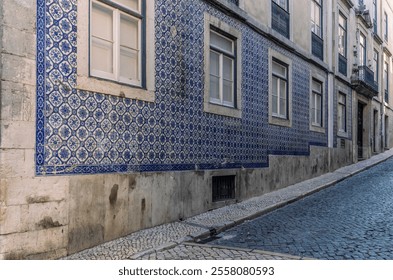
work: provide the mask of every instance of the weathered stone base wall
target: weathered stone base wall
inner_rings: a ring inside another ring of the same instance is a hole
[[[33,170],[33,162],[24,161],[23,159],[33,158],[33,153],[22,155],[14,151],[2,153],[1,167],[3,174],[6,169],[9,175],[15,173],[21,175],[13,178],[1,179],[0,198],[1,207],[0,220],[1,224],[0,233],[0,259],[37,259],[58,258],[128,234],[135,231],[192,216],[223,205],[212,202],[211,177],[215,175],[235,174],[237,178],[237,201],[264,194],[324,173],[348,164],[350,148],[349,141],[345,148],[330,149],[319,147],[311,147],[311,156],[270,156],[270,168],[249,170],[198,171],[182,172],[148,173],[126,175],[118,174],[78,176],[34,177]]]

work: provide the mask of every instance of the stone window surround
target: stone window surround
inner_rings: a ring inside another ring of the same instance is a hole
[[[210,113],[232,117],[237,118],[242,118],[242,112],[241,108],[242,104],[241,83],[242,79],[241,70],[241,34],[239,31],[220,20],[205,12],[204,17],[204,66],[205,77],[204,86],[204,111]],[[236,104],[236,108],[228,107],[211,103],[210,102],[210,77],[208,74],[210,71],[209,63],[210,59],[210,26],[214,26],[220,30],[233,36],[236,38],[236,69],[235,76],[236,84],[235,92]]]
[[[325,127],[327,122],[326,119],[326,90],[325,91],[326,85],[326,78],[320,73],[318,73],[316,69],[312,69],[311,71],[310,84],[310,113],[310,122],[309,120],[310,126],[310,130],[316,132],[322,133],[326,133],[326,129]],[[311,113],[312,99],[311,100],[312,92],[312,84],[313,80],[320,82],[322,85],[322,126],[319,126],[312,123],[311,117]]]
[[[82,0],[78,0],[78,11],[77,26],[78,30],[77,43],[77,89],[106,94],[135,99],[151,102],[155,101],[155,49],[146,47],[146,88],[135,87],[108,80],[98,78],[90,76],[89,71],[89,17],[85,16],[90,13],[90,1]],[[154,29],[154,1],[146,1],[146,46],[155,46]]]
[[[292,60],[280,53],[270,48],[269,49],[269,123],[273,125],[277,125],[281,126],[292,127]],[[274,58],[288,65],[288,74],[287,83],[288,97],[287,95],[288,109],[287,107],[288,112],[287,119],[285,119],[273,116],[272,111],[272,64],[273,58]]]

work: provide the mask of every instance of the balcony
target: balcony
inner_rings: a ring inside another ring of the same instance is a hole
[[[359,93],[369,98],[371,98],[377,95],[378,95],[378,83],[374,81],[374,73],[371,69],[366,66],[360,66],[358,67],[353,69],[353,73],[351,77],[351,83],[353,88]]]
[[[321,60],[323,60],[323,55],[324,51],[323,46],[323,41],[319,36],[312,32],[312,54]]]
[[[289,38],[289,22],[290,16],[288,12],[280,6],[278,5],[274,2],[272,2],[272,28],[282,35],[286,37],[287,38]]]

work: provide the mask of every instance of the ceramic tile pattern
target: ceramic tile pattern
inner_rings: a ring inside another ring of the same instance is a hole
[[[77,0],[37,0],[37,122],[36,145],[36,173],[40,175],[63,174],[82,174],[179,170],[241,168],[256,168],[268,166],[268,154],[309,155],[309,144],[327,146],[327,134],[309,131],[309,93],[310,65],[300,58],[284,50],[242,23],[217,10],[204,1],[178,0],[155,0],[155,11],[156,45],[147,47],[155,49],[156,90],[154,103],[77,90],[76,85],[77,59]],[[204,84],[204,15],[206,11],[242,32],[242,119],[211,114],[203,112]],[[272,48],[292,59],[293,117],[292,128],[268,125],[268,48]],[[170,33],[171,26],[176,26],[177,33],[174,38]]]

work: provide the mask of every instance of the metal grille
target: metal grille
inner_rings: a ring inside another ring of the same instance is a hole
[[[230,175],[232,176],[213,176],[212,179],[212,201],[214,202],[232,199],[235,199],[235,175]]]
[[[347,76],[347,59],[343,56],[340,54],[339,55],[339,72],[345,76]]]
[[[272,2],[272,28],[287,38],[289,38],[289,13],[281,7],[274,2]]]
[[[314,33],[312,33],[312,54],[322,60],[323,60],[323,41],[319,36]]]

